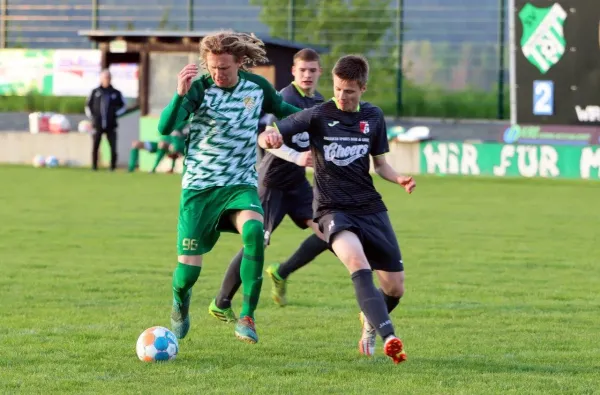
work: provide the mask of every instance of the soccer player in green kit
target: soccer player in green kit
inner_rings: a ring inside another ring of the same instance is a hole
[[[167,136],[179,122],[190,118],[190,131],[186,142],[185,169],[182,180],[177,239],[178,263],[173,275],[173,304],[171,316],[171,329],[179,339],[184,338],[190,329],[189,312],[192,288],[199,276],[205,254],[212,250],[222,231],[241,234],[244,250],[241,271],[243,301],[239,319],[235,328],[236,337],[251,344],[258,341],[254,320],[254,313],[260,296],[264,258],[264,238],[263,211],[257,191],[256,144],[265,149],[278,148],[282,145],[281,135],[272,131],[256,135],[261,110],[283,118],[300,110],[285,102],[271,84],[264,78],[246,71],[246,67],[267,61],[263,43],[253,35],[225,31],[205,36],[200,45],[200,61],[209,72],[196,79],[198,68],[195,64],[186,65],[178,75],[177,93],[161,114],[158,132]]]
[[[174,130],[170,135],[160,136],[159,141],[139,141],[137,140],[132,143],[132,147],[130,151],[130,156],[128,170],[129,172],[133,172],[138,166],[139,150],[143,149],[151,153],[155,153],[156,156],[154,164],[150,172],[155,173],[157,168],[166,154],[172,161],[171,172],[173,172],[177,158],[184,155],[185,143],[185,136],[183,132],[188,120],[186,120],[177,124]]]

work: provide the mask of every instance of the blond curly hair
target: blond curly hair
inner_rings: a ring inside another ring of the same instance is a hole
[[[261,63],[267,63],[266,51],[264,47],[264,43],[253,34],[239,33],[229,30],[224,30],[204,37],[200,44],[200,60],[201,66],[207,69],[206,61],[209,53],[218,55],[223,54],[228,54],[233,55],[236,61],[242,61],[241,69],[246,70]]]

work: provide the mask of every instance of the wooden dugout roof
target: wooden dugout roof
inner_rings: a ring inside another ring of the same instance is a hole
[[[142,30],[138,31],[90,30],[78,31],[78,36],[85,36],[91,41],[96,43],[101,51],[101,64],[103,69],[114,63],[139,63],[139,103],[142,116],[148,114],[149,76],[150,53],[163,52],[199,52],[199,43],[206,35],[214,33],[214,31],[180,31]],[[258,38],[264,42],[269,63],[264,66],[274,66],[274,85],[276,89],[281,89],[292,81],[291,68],[293,64],[293,55],[298,51],[304,48],[309,47],[320,53],[326,52],[325,48],[305,45],[285,40],[257,34]]]
[[[132,44],[134,46],[137,44],[148,44],[153,51],[179,51],[198,50],[198,45],[202,38],[209,34],[215,33],[212,31],[185,31],[141,30],[137,31],[133,30],[124,30],[120,31],[112,30],[83,30],[78,32],[79,36],[87,36],[91,41],[99,43],[106,43],[117,40],[122,40]],[[262,35],[257,35],[258,38],[264,42],[266,46],[281,47],[298,50],[308,47],[302,44],[285,40]],[[321,47],[309,46],[320,53],[325,52],[325,49]]]

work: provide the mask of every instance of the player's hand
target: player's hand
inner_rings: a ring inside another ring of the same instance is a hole
[[[416,187],[416,183],[412,177],[408,176],[399,176],[398,179],[398,184],[404,187],[404,188],[410,195]]]
[[[312,153],[311,151],[301,152],[298,158],[296,163],[298,166],[305,167],[314,167],[313,162]]]
[[[267,127],[263,133],[259,137],[259,145],[264,149],[275,149],[280,148],[283,144],[283,139],[280,133],[275,128],[271,127]]]
[[[192,80],[198,73],[198,66],[195,64],[188,64],[179,72],[178,77],[177,88],[177,92],[179,96],[183,96],[187,94],[191,87]]]

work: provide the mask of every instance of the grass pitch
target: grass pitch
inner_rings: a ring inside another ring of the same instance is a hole
[[[178,176],[98,172],[86,170],[0,167],[0,393],[181,394],[199,393],[338,394],[370,393],[391,394],[591,394],[600,392],[600,220],[598,183],[535,180],[417,177],[417,190],[411,197],[393,185],[377,179],[401,245],[406,268],[406,295],[391,316],[406,346],[409,362],[396,366],[382,353],[379,339],[376,358],[364,359],[356,352],[360,329],[352,284],[344,268],[329,251],[290,278],[288,307],[280,308],[270,301],[270,284],[266,279],[256,320],[260,341],[255,347],[234,339],[233,327],[208,316],[207,308],[219,285],[228,262],[240,246],[239,236],[223,235],[217,247],[207,256],[201,277],[195,287],[191,310],[192,328],[175,361],[163,365],[138,362],[134,345],[139,334],[150,325],[169,326],[171,273],[176,264],[176,225],[180,185]],[[274,235],[266,263],[285,259],[307,235],[287,220]],[[233,304],[239,313],[240,299]]]

